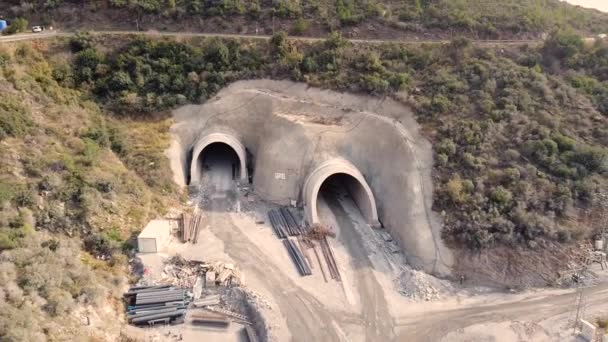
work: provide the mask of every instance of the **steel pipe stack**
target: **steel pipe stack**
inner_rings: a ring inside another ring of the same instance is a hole
[[[286,207],[280,207],[280,212],[289,227],[290,231],[293,232],[289,235],[295,236],[300,235],[304,233],[304,230],[300,224],[298,224],[292,212]]]
[[[299,272],[301,276],[306,276],[312,274],[311,270],[309,266],[301,252],[295,243],[291,239],[287,238],[283,242]]]
[[[304,229],[298,224],[295,218],[289,209],[285,207],[278,209],[273,209],[268,212],[268,214],[272,227],[276,234],[280,239],[284,239],[288,236],[296,236],[300,235],[304,233]]]
[[[268,213],[269,219],[271,223],[271,225],[275,233],[279,239],[285,239],[288,235],[286,230],[280,218],[280,215],[275,211],[277,210],[270,210]]]
[[[173,323],[182,322],[185,315],[188,303],[188,299],[184,289],[179,289],[169,286],[161,285],[163,286],[136,287],[130,288],[125,295],[125,299],[128,304],[127,311],[129,323],[137,325],[164,323]]]

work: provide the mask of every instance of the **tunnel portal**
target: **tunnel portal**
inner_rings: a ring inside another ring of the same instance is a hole
[[[232,182],[240,178],[240,161],[236,152],[227,144],[218,142],[206,146],[200,154],[197,162],[201,171],[201,176],[205,181],[217,186],[221,189],[228,190]]]
[[[318,201],[322,187],[330,187],[333,185],[343,186],[348,192],[355,202],[368,224],[373,227],[379,227],[376,203],[373,193],[364,177],[356,167],[346,160],[340,159],[335,159],[323,163],[312,172],[306,181],[303,192],[306,219],[310,225],[319,223],[318,208],[317,209]]]
[[[246,158],[247,154],[244,145],[233,135],[222,133],[212,133],[202,137],[193,148],[190,172],[190,185],[199,185],[205,169],[214,165],[216,170],[220,171],[225,175],[230,174],[234,180],[242,182],[247,182],[248,178],[247,162]]]

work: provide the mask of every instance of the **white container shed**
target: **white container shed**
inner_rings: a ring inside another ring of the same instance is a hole
[[[162,250],[165,245],[169,242],[170,238],[171,226],[168,220],[151,220],[138,236],[138,251],[141,253],[156,253]]]

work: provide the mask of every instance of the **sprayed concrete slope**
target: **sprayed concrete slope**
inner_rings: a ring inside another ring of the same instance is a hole
[[[353,195],[371,226],[379,219],[401,245],[410,263],[432,273],[443,275],[449,274],[452,263],[451,253],[443,244],[440,237],[441,221],[431,210],[432,200],[432,151],[430,143],[420,135],[411,111],[395,101],[340,93],[308,87],[304,84],[284,81],[256,80],[233,83],[203,105],[187,105],[174,111],[175,125],[171,128],[175,140],[169,154],[178,184],[196,184],[202,171],[197,161],[208,145],[215,142],[225,143],[233,148],[239,157],[241,166],[241,182],[251,177],[254,190],[266,200],[286,204],[294,200],[303,205],[308,222],[315,222],[318,189],[326,178],[338,172],[353,177],[360,185]],[[246,166],[253,171],[249,176]]]

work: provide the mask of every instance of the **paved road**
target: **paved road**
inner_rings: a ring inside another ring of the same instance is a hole
[[[150,36],[189,37],[215,37],[245,39],[255,39],[268,40],[272,37],[268,35],[225,34],[221,33],[180,32],[154,31],[88,31],[93,35],[135,35],[140,34]],[[74,32],[53,31],[55,32],[46,32],[35,34],[34,33],[20,34],[8,36],[0,36],[0,43],[5,42],[11,42],[27,40],[46,39],[57,37],[68,37],[74,35]],[[378,44],[389,43],[412,44],[421,44],[426,43],[445,44],[450,43],[450,40],[408,40],[390,39],[386,40],[380,39],[346,39],[354,43]],[[479,45],[493,46],[500,45],[516,45],[535,44],[542,43],[542,40],[474,40],[473,43]],[[289,39],[311,42],[322,41],[326,39],[325,37],[295,37],[293,36]]]

